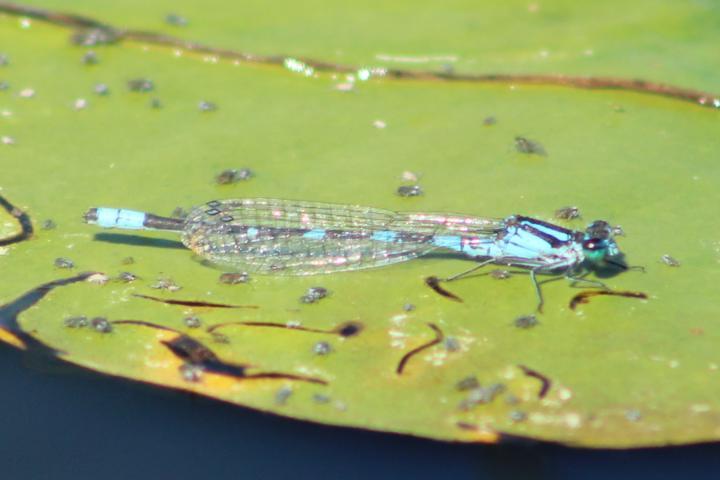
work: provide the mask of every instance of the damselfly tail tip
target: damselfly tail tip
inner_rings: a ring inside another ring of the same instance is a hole
[[[96,224],[98,220],[98,215],[97,208],[91,208],[86,212],[84,213],[83,218],[84,222],[88,224]]]

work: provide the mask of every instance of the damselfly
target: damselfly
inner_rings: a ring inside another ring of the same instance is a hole
[[[575,231],[537,219],[516,215],[501,219],[482,218],[458,214],[395,212],[370,207],[270,199],[230,199],[212,201],[195,208],[183,219],[169,218],[131,210],[111,208],[92,208],[85,215],[86,222],[107,228],[167,230],[180,232],[183,244],[201,257],[215,264],[235,270],[277,275],[308,275],[365,269],[406,261],[436,251],[451,251],[479,262],[472,269],[444,280],[451,281],[463,277],[488,264],[513,266],[528,270],[538,298],[538,310],[542,307],[543,299],[536,274],[563,275],[572,280],[605,287],[601,283],[583,279],[579,276],[608,262],[623,266],[612,259],[621,255],[613,238],[611,225],[604,221],[595,221],[584,231]]]

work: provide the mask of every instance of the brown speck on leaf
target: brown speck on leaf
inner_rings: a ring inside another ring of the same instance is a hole
[[[313,347],[312,351],[317,355],[318,355],[322,356],[327,355],[332,352],[332,348],[330,344],[327,342],[323,341],[319,341],[313,345]]]
[[[145,78],[135,78],[137,79],[132,79],[127,82],[128,90],[135,92],[149,92],[155,89],[154,84],[152,80]]]
[[[69,328],[83,328],[89,325],[89,319],[85,316],[76,316],[74,317],[69,317],[64,320],[64,325]]]
[[[91,326],[97,331],[101,333],[108,333],[112,332],[112,325],[106,318],[102,317],[95,317],[90,322]]]
[[[425,193],[419,185],[405,185],[397,188],[396,192],[399,196],[404,197],[411,197],[420,196]]]
[[[71,269],[75,267],[74,263],[71,259],[63,257],[59,257],[55,259],[54,263],[55,267],[63,269]]]
[[[150,288],[162,290],[166,290],[172,292],[180,290],[182,287],[176,284],[173,279],[167,278],[161,278],[155,283],[151,285],[150,284]]]
[[[331,399],[328,395],[322,394],[314,394],[313,397],[313,401],[318,404],[325,404],[330,403]]]
[[[518,135],[515,139],[515,146],[516,150],[520,153],[527,154],[533,154],[541,156],[547,156],[545,148],[538,142]]]
[[[494,269],[489,272],[490,277],[498,280],[502,280],[510,278],[512,275],[510,271],[503,269]]]
[[[661,260],[665,265],[672,267],[679,267],[681,264],[678,260],[671,256],[667,254],[663,254],[665,255],[662,255]]]
[[[476,376],[472,375],[474,376],[469,376],[459,381],[456,385],[456,389],[462,391],[469,390],[480,387],[480,384]]]
[[[199,328],[202,324],[202,322],[200,318],[194,315],[190,315],[192,316],[184,317],[183,322],[187,328]]]
[[[217,184],[221,185],[237,183],[238,182],[248,180],[254,176],[254,172],[248,168],[243,168],[239,169],[226,169],[216,176],[215,180]]]
[[[529,329],[535,327],[539,322],[535,315],[526,315],[518,317],[514,320],[514,326],[521,329]]]
[[[310,304],[315,303],[324,298],[328,296],[330,293],[326,288],[322,287],[312,287],[307,290],[307,293],[300,298],[301,303]]]
[[[292,395],[293,391],[291,387],[282,387],[276,392],[275,397],[275,403],[278,405],[286,405],[288,398]]]
[[[188,382],[196,383],[201,381],[204,371],[203,367],[200,365],[189,363],[185,363],[179,367],[179,371],[181,375],[182,379]]]
[[[559,219],[570,220],[580,218],[581,216],[579,208],[576,206],[568,206],[557,209],[554,213],[555,218]]]
[[[41,229],[44,230],[54,230],[57,226],[57,224],[51,219],[46,219],[41,225]]]
[[[250,278],[248,272],[242,272],[240,273],[225,273],[221,274],[219,278],[219,282],[225,284],[230,285],[243,284],[248,282]]]

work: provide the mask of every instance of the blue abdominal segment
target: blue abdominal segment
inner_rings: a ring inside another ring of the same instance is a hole
[[[104,228],[139,229],[145,229],[144,223],[147,215],[143,212],[124,209],[108,208],[97,208],[97,225]]]
[[[372,240],[386,242],[392,242],[396,240],[398,236],[397,232],[391,231],[377,231],[372,234]]]
[[[325,237],[326,233],[326,229],[314,229],[309,231],[308,231],[303,234],[303,238],[314,240],[321,240]]]

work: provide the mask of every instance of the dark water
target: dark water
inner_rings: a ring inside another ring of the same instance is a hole
[[[634,451],[581,451],[549,445],[470,446],[447,444],[383,434],[304,424],[246,410],[207,399],[104,377],[26,355],[0,345],[0,370],[2,401],[0,412],[0,479],[91,479],[139,478],[206,479],[305,478],[380,479],[388,478],[481,479],[712,479],[720,478],[720,445]]]

